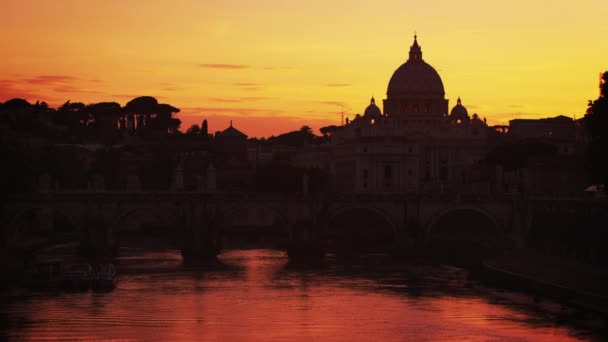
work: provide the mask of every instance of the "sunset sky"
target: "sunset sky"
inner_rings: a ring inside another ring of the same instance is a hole
[[[208,118],[211,132],[226,128],[232,118],[235,126],[250,136],[267,136],[293,130],[307,124],[316,129],[327,124],[339,124],[342,103],[349,117],[364,111],[371,96],[384,100],[388,82],[394,70],[405,61],[416,30],[425,60],[441,74],[451,108],[459,95],[470,113],[477,113],[491,124],[505,123],[512,118],[535,118],[559,115],[583,116],[588,100],[598,97],[598,74],[608,69],[608,26],[605,22],[608,9],[607,0],[553,1],[528,0],[488,1],[320,0],[297,1],[279,0],[146,0],[107,0],[101,1],[71,0],[8,0],[2,2],[0,29],[0,102],[17,96],[31,101],[44,100],[55,107],[68,100],[86,102],[114,101],[124,104],[135,96],[150,95],[181,109],[182,129]]]

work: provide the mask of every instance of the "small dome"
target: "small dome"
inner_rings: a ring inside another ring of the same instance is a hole
[[[453,107],[450,113],[450,116],[454,119],[468,119],[468,113],[467,109],[463,106],[460,98],[458,98],[457,103],[457,105]]]
[[[234,128],[232,124],[232,119],[230,122],[230,126],[226,129],[223,131],[216,133],[216,136],[223,137],[232,137],[247,138],[247,135],[235,128]]]
[[[382,113],[380,109],[375,103],[375,100],[372,96],[370,103],[370,105],[365,109],[364,114],[365,117],[371,117],[373,118],[378,116],[382,116]]]

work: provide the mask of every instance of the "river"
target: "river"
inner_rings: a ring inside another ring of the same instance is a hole
[[[91,291],[76,293],[33,291],[17,288],[3,291],[1,335],[10,340],[43,341],[95,340],[179,341],[415,341],[487,341],[567,341],[600,339],[593,330],[603,323],[586,314],[581,314],[547,300],[537,303],[530,295],[488,288],[469,278],[464,270],[446,266],[414,265],[393,265],[381,256],[364,258],[356,266],[337,263],[330,256],[326,266],[311,269],[291,268],[284,252],[274,250],[258,249],[226,251],[219,256],[221,264],[213,267],[187,267],[182,265],[179,250],[148,250],[124,248],[116,262],[120,274],[117,288],[110,292]]]

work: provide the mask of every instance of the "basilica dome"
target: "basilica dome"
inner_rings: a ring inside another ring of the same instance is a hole
[[[444,87],[441,79],[436,70],[422,59],[422,52],[415,35],[414,42],[410,49],[409,59],[394,72],[389,82],[387,93],[387,98],[396,97],[423,96],[438,96],[443,98],[445,94]]]

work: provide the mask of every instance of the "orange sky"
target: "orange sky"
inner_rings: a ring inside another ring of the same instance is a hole
[[[394,70],[406,60],[413,33],[417,31],[425,60],[437,69],[443,80],[451,107],[459,95],[470,111],[487,118],[490,124],[503,123],[512,118],[536,118],[562,114],[580,117],[585,112],[587,100],[598,97],[598,74],[608,69],[608,27],[605,23],[608,4],[605,0],[553,1],[516,0],[500,2],[476,0],[451,1],[447,0],[414,1],[394,0],[309,0],[305,2],[278,0],[172,0],[110,0],[100,1],[64,0],[9,0],[3,2],[0,28],[0,102],[18,96],[32,101],[41,100],[57,105],[69,100],[87,102],[114,101],[124,104],[135,96],[150,95],[181,109],[182,130],[208,117],[211,132],[225,128],[232,118],[236,127],[251,136],[266,136],[296,129],[305,124],[317,127],[340,122],[341,103],[351,117],[363,111],[373,94],[378,100],[386,98],[386,86]]]

